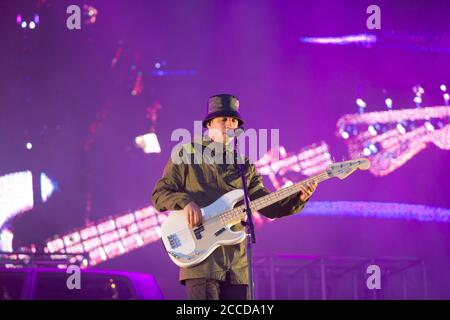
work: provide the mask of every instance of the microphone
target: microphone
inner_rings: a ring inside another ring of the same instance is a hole
[[[227,136],[231,138],[237,137],[243,134],[245,130],[244,129],[243,127],[240,127],[236,129],[227,129],[226,132]]]

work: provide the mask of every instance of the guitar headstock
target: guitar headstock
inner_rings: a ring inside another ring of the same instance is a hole
[[[370,166],[370,161],[364,157],[356,159],[335,163],[329,165],[326,170],[327,174],[331,177],[337,177],[342,180],[358,169],[363,170],[367,170]]]

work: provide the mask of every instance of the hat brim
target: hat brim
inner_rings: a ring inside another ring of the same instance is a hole
[[[217,117],[232,117],[237,119],[238,121],[238,127],[241,127],[244,123],[244,122],[241,118],[238,112],[230,110],[226,110],[228,111],[219,111],[208,114],[205,118],[202,123],[204,128],[206,128],[206,122],[213,119]]]

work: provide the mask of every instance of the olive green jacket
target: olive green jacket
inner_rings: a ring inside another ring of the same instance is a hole
[[[168,162],[164,170],[162,178],[157,182],[152,194],[153,203],[158,211],[181,210],[193,200],[200,207],[207,206],[229,191],[242,187],[242,182],[234,164],[227,164],[226,158],[223,164],[208,164],[200,155],[209,154],[215,157],[226,157],[234,154],[222,148],[216,149],[217,143],[204,141],[200,143],[185,144],[181,150],[174,151],[186,161],[173,161],[173,156]],[[228,271],[230,282],[234,284],[248,284],[247,260],[244,242],[234,245],[220,246],[206,259],[201,263],[193,267],[185,268],[180,268],[180,280],[184,285],[184,280],[196,278],[206,278],[224,281]],[[300,194],[297,193],[259,211],[268,218],[276,218],[293,214],[303,209],[305,203],[300,201]],[[254,165],[245,157],[246,175],[250,201],[271,193],[268,189],[264,187],[261,175],[257,173]],[[243,226],[239,224],[232,227],[235,231],[242,230]],[[195,158],[204,160],[195,162]]]

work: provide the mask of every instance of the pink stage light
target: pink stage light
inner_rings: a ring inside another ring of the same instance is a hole
[[[377,38],[375,35],[367,34],[361,34],[357,35],[349,35],[338,37],[301,37],[299,41],[305,43],[322,44],[335,45],[358,44],[373,44],[377,42]]]
[[[336,134],[344,139],[348,147],[350,157],[355,158],[363,154],[371,161],[370,171],[377,176],[383,176],[395,171],[420,151],[426,148],[427,144],[432,143],[444,150],[450,150],[450,107],[446,106],[431,107],[366,113],[345,115],[338,120]],[[424,92],[417,89],[420,94]]]
[[[28,21],[28,19],[20,14],[17,14],[16,17],[16,22],[22,29],[26,29],[27,27],[30,29],[35,29],[38,25],[40,21],[40,18],[38,14],[35,14],[32,20]]]
[[[306,147],[298,154],[287,154],[285,148],[281,146],[278,150],[271,150],[259,160],[255,164],[258,172],[262,175],[267,175],[272,183],[275,189],[278,189],[287,183],[292,183],[284,176],[289,172],[294,172],[309,176],[319,173],[325,170],[328,165],[331,164],[331,156],[328,151],[328,146],[324,141],[318,147],[314,144]],[[272,162],[272,156],[274,152],[279,152],[280,160]]]
[[[0,230],[6,222],[19,214],[32,209],[34,205],[33,194],[33,180],[31,171],[25,171],[23,172],[12,173],[0,177]]]
[[[84,6],[83,4],[83,10],[84,22],[86,25],[93,24],[95,23],[97,18],[98,12],[98,10],[94,7],[90,5],[85,4]]]
[[[136,96],[140,95],[143,91],[143,76],[142,72],[138,72],[136,77],[134,85],[132,90],[131,93],[132,96]]]
[[[41,196],[42,202],[46,202],[54,192],[58,189],[58,185],[56,181],[51,180],[45,173],[41,173],[40,176],[40,182]]]
[[[159,239],[161,234],[159,227],[166,215],[159,213],[151,206],[130,213],[130,211],[122,215],[111,217],[94,224],[55,238],[47,242],[45,250],[50,253],[73,253],[88,254],[89,258],[89,265],[92,266],[112,258],[116,257],[153,242]]]
[[[313,201],[307,205],[300,216],[315,216],[319,215],[334,216],[357,216],[367,218],[396,219],[411,220],[426,222],[450,223],[450,209],[421,205],[398,203],[368,202],[339,201],[335,202],[319,201]]]
[[[151,153],[160,153],[161,151],[160,145],[157,137],[156,133],[147,133],[149,134],[142,135],[135,138],[135,143],[137,147],[141,148],[144,152],[148,154]]]
[[[14,235],[10,228],[6,227],[2,227],[4,228],[0,228],[0,251],[5,252],[12,252],[13,250],[13,245],[12,247]]]

